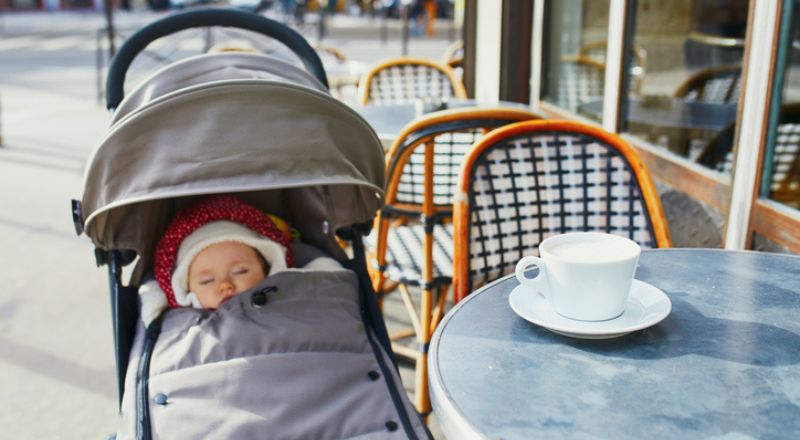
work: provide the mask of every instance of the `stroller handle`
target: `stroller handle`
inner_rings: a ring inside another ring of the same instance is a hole
[[[215,8],[204,8],[173,14],[149,24],[140,29],[127,39],[111,62],[106,82],[106,107],[110,110],[116,109],[124,97],[124,83],[127,71],[134,58],[153,41],[167,35],[195,27],[233,27],[253,31],[271,37],[285,45],[299,57],[306,69],[328,88],[327,76],[321,61],[315,50],[311,47],[302,35],[285,25],[269,18],[242,10]]]

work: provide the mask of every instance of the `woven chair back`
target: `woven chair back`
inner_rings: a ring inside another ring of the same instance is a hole
[[[463,108],[430,114],[416,121],[406,128],[390,152],[387,174],[389,182],[387,204],[402,206],[407,208],[420,207],[425,203],[426,154],[429,154],[428,163],[432,168],[432,202],[436,207],[450,212],[461,166],[465,155],[478,140],[495,128],[528,119],[539,119],[539,116],[524,109],[494,108]],[[426,153],[426,146],[432,146],[431,152]]]
[[[539,244],[549,236],[576,231],[597,231],[626,236],[646,248],[669,246],[669,239],[659,200],[649,176],[634,150],[618,137],[588,125],[562,121],[536,121],[520,123],[498,129],[487,136],[475,146],[465,162],[459,184],[460,193],[455,216],[455,265],[466,265],[465,271],[456,270],[461,295],[513,271],[518,260],[523,256],[537,252]]]
[[[463,85],[451,67],[431,60],[411,58],[400,58],[385,62],[375,67],[364,76],[359,92],[362,104],[376,104],[380,105],[412,103],[421,98],[431,98],[446,101],[450,98],[466,99],[466,94]]]

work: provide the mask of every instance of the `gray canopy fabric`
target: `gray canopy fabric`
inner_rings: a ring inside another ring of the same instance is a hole
[[[271,71],[283,79],[253,79],[252,72],[243,74],[249,79],[238,79],[246,69],[221,62],[225,57],[185,64],[183,69],[164,69],[162,78],[153,77],[130,95],[130,104],[124,100],[112,126],[96,148],[87,165],[82,202],[84,230],[97,247],[106,250],[135,250],[147,265],[156,243],[171,217],[178,209],[204,195],[224,193],[236,194],[259,208],[287,219],[300,231],[304,240],[340,257],[344,255],[336,243],[333,233],[337,228],[370,221],[383,203],[384,157],[380,141],[370,126],[354,111],[315,86],[313,76],[283,67]],[[198,63],[203,67],[215,67],[201,75],[196,75]],[[228,59],[241,60],[240,54],[226,53]]]
[[[224,52],[198,55],[167,65],[144,80],[132,91],[128,94],[115,111],[112,124],[118,121],[132,111],[141,107],[154,99],[184,88],[214,81],[232,79],[265,79],[288,82],[309,87],[327,93],[327,88],[314,77],[302,69],[281,59],[259,53],[241,52]]]

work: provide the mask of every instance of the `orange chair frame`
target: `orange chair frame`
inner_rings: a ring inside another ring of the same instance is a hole
[[[433,195],[434,177],[434,137],[442,133],[437,133],[421,138],[410,145],[404,145],[407,138],[417,131],[434,125],[462,120],[478,119],[520,121],[542,118],[526,109],[504,108],[458,108],[431,113],[406,125],[394,142],[387,155],[386,168],[387,182],[385,190],[385,203],[409,211],[415,211],[424,217],[431,217],[438,213],[452,209],[452,206],[438,206],[434,204]],[[411,156],[419,148],[425,148],[423,205],[400,204],[396,202],[403,169]],[[418,318],[412,319],[417,337],[421,345],[429,343],[436,326],[442,317],[446,290],[440,290],[437,305],[433,304],[434,290],[422,288]],[[416,360],[415,403],[419,413],[426,414],[431,410],[427,381],[427,354],[400,346],[394,346],[397,353]],[[377,243],[374,256],[380,268],[386,266],[387,240],[391,222],[380,213],[375,220],[377,235]],[[423,268],[422,279],[430,284],[433,280],[433,238],[431,234],[426,234],[423,241]],[[386,276],[382,271],[371,269],[373,284],[377,293],[385,290]],[[416,312],[406,301],[409,314]],[[491,129],[484,129],[484,133],[488,133]]]
[[[375,76],[385,69],[396,66],[411,65],[417,65],[428,66],[437,70],[446,75],[450,82],[454,97],[460,99],[467,99],[467,94],[465,88],[462,82],[458,77],[454,69],[449,66],[430,59],[411,57],[400,57],[384,61],[374,66],[367,72],[363,75],[358,87],[359,102],[363,105],[369,104],[370,100],[370,89]]]

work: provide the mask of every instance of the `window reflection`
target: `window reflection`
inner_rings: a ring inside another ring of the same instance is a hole
[[[545,32],[546,56],[542,74],[543,82],[542,99],[573,112],[581,112],[583,105],[596,104],[596,108],[586,115],[600,122],[601,116],[605,69],[605,54],[607,45],[609,0],[564,0],[546,3],[545,22],[548,26]]]
[[[634,88],[637,78],[631,74],[629,98],[623,105],[621,118],[625,130],[650,142],[703,165],[722,172],[730,172],[731,164],[725,160],[732,156],[736,111],[741,85],[741,72],[748,7],[748,0],[700,0],[675,2],[669,1],[641,0],[636,2],[633,47],[646,51],[648,55],[646,74],[639,80],[641,84]]]
[[[763,170],[762,194],[776,201],[800,210],[800,1],[794,1],[792,7],[792,28],[781,30],[789,34],[784,39],[786,47],[782,48],[786,61],[783,80],[783,90],[779,97],[780,101],[780,113],[778,122],[775,128],[775,133],[768,137],[769,141],[767,145]]]

